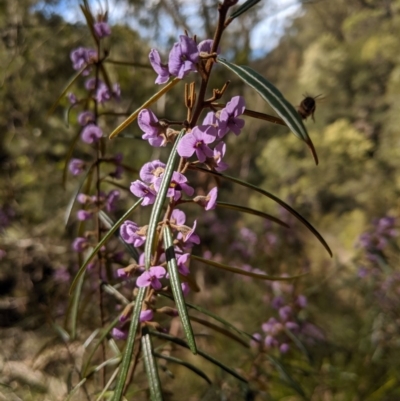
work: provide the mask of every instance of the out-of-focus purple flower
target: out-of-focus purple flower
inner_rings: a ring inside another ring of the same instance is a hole
[[[153,319],[154,315],[153,310],[149,309],[145,310],[140,312],[140,316],[139,320],[140,322],[151,321]]]
[[[283,306],[284,304],[284,298],[281,296],[276,296],[278,297],[274,297],[271,304],[272,308],[273,308],[277,310]]]
[[[121,268],[117,269],[117,277],[120,278],[127,278],[128,276],[128,274],[126,270],[124,269],[126,268]]]
[[[57,268],[54,272],[54,276],[53,276],[55,280],[56,281],[60,283],[64,282],[68,282],[70,279],[70,274],[65,266],[64,266]],[[1,249],[0,251],[0,261],[1,259]]]
[[[77,213],[77,218],[79,221],[83,221],[88,220],[93,216],[93,213],[89,211],[83,210],[79,210]]]
[[[118,83],[114,83],[112,87],[112,94],[117,101],[119,101],[121,97],[121,91],[120,84]]]
[[[186,36],[180,35],[180,41],[174,44],[170,52],[169,57],[169,61],[168,65],[170,74],[177,77],[181,79],[185,76],[192,71],[196,71],[196,64],[199,60],[199,52],[196,43],[193,39]]]
[[[78,122],[81,126],[85,126],[91,123],[94,123],[95,121],[95,117],[93,112],[89,111],[82,111],[78,116]]]
[[[220,120],[218,135],[219,139],[223,137],[230,131],[234,132],[235,135],[240,135],[241,130],[244,126],[244,120],[237,118],[238,116],[243,114],[245,110],[245,102],[243,97],[239,96],[235,96],[227,103],[225,108],[222,110],[219,118]]]
[[[297,296],[296,304],[301,308],[305,308],[307,305],[307,297],[301,294]]]
[[[369,273],[368,269],[364,267],[361,267],[359,268],[357,273],[358,277],[362,278],[366,277]]]
[[[98,82],[97,86],[103,84],[104,86],[104,83],[100,80],[94,77],[91,77],[86,80],[84,85],[86,90],[91,91],[95,89],[96,87],[96,81]]]
[[[287,353],[288,352],[290,348],[289,344],[285,343],[282,343],[279,348],[280,352],[283,354]]]
[[[100,140],[100,139],[103,135],[102,130],[97,126],[93,124],[89,124],[82,130],[81,135],[81,139],[86,143],[91,144],[96,142]]]
[[[143,198],[142,205],[145,206],[153,204],[155,200],[156,196],[156,192],[149,186],[145,184],[141,181],[139,180],[135,180],[137,181],[132,182],[130,187],[130,191],[136,196],[140,198]]]
[[[108,23],[104,21],[99,21],[94,24],[94,30],[96,34],[96,36],[100,39],[111,35],[111,29]]]
[[[285,306],[279,309],[279,314],[282,320],[286,321],[289,320],[290,317],[292,313],[292,308],[289,306]]]
[[[109,174],[111,177],[117,179],[121,179],[124,171],[124,169],[122,165],[116,165],[115,170]]]
[[[126,340],[128,336],[128,332],[126,330],[122,330],[118,328],[113,328],[111,333],[114,338],[118,340]]]
[[[113,190],[109,192],[106,199],[106,209],[109,213],[110,212],[115,210],[115,201],[116,203],[120,196],[120,192],[117,190]]]
[[[279,344],[278,342],[273,336],[269,335],[265,337],[264,343],[267,348],[277,347]]]
[[[89,202],[87,201],[90,201],[90,197],[88,195],[81,193],[79,193],[76,199],[77,199],[77,202],[81,204],[85,204]]]
[[[190,287],[188,283],[186,282],[182,282],[181,284],[182,292],[184,296],[187,296],[190,291]]]
[[[77,252],[82,252],[89,246],[87,238],[83,237],[78,237],[73,241],[72,246],[73,250]]]
[[[255,333],[251,336],[254,338],[250,341],[250,346],[253,348],[259,348],[262,340],[262,335],[259,333]]]
[[[247,243],[253,245],[257,242],[257,237],[256,233],[247,227],[242,227],[240,230],[240,237]]]
[[[139,175],[142,181],[148,184],[153,184],[156,180],[158,178],[164,173],[165,168],[165,164],[158,160],[154,160],[156,161],[149,162],[144,164],[140,171]]]
[[[140,228],[137,224],[131,221],[127,220],[122,225],[120,229],[120,234],[124,241],[128,243],[128,244],[132,244],[136,247],[139,247],[145,243],[146,237],[139,232]]]
[[[213,158],[215,162],[215,166],[214,167],[217,172],[221,172],[225,170],[229,167],[227,163],[223,162],[222,159],[225,154],[226,150],[226,144],[223,142],[219,142],[214,149],[213,154]]]
[[[174,209],[171,215],[170,222],[175,225],[180,226],[184,225],[184,224],[186,220],[186,216],[184,212],[179,209]]]
[[[266,323],[262,324],[262,330],[267,333],[269,333],[273,332],[275,327],[278,323],[278,322],[275,318],[271,317]]]
[[[177,262],[178,268],[179,274],[180,272],[183,276],[187,276],[190,272],[188,267],[187,264],[188,263],[190,259],[190,254],[188,253],[182,254],[184,255],[179,256]]]
[[[162,84],[166,83],[169,79],[170,75],[168,68],[169,67],[161,62],[161,58],[159,52],[155,49],[151,49],[149,56],[149,59],[152,66],[155,71],[158,75],[155,81],[156,84]]]
[[[73,50],[70,54],[70,58],[73,64],[73,68],[76,70],[80,70],[82,68],[86,65],[92,64],[93,62],[97,60],[97,52],[93,49],[81,47],[78,48]],[[86,75],[89,73],[89,69],[86,69],[82,74],[82,75]]]
[[[77,99],[74,93],[70,92],[67,95],[67,97],[71,105],[75,105],[77,103]]]
[[[166,272],[165,268],[161,266],[153,266],[147,271],[146,271],[140,275],[137,279],[136,283],[138,287],[144,287],[151,286],[156,290],[162,289],[162,285],[159,279],[163,278],[165,276]]]
[[[297,332],[298,331],[300,327],[299,326],[296,322],[289,321],[285,323],[285,327],[291,331],[293,332]]]
[[[72,175],[76,176],[82,173],[83,172],[86,165],[86,164],[83,160],[77,159],[75,158],[70,160],[68,168]]]
[[[100,103],[104,103],[112,99],[112,94],[109,89],[107,85],[104,83],[102,82],[98,84],[96,93],[95,97],[96,101]]]
[[[168,187],[167,196],[172,197],[176,200],[181,199],[181,191],[185,192],[188,196],[192,196],[194,192],[194,188],[187,184],[187,178],[182,174],[177,172],[173,172],[169,188]],[[162,177],[160,177],[155,180],[154,185],[155,190],[158,192],[162,181]]]
[[[138,117],[138,124],[140,128],[144,133],[142,136],[143,139],[148,140],[151,146],[158,147],[165,146],[166,142],[165,129],[159,122],[158,118],[156,116],[152,111],[147,109],[140,110]]]
[[[202,125],[203,126],[194,127],[191,132],[182,137],[178,145],[177,150],[178,154],[182,157],[191,157],[195,152],[197,157],[200,162],[204,162],[208,158],[213,157],[213,152],[207,145],[215,141],[217,132],[215,127],[211,125],[206,126]]]

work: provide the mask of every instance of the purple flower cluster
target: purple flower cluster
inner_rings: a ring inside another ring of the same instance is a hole
[[[209,39],[203,41],[197,45],[194,39],[187,36],[181,35],[179,38],[179,42],[175,42],[169,54],[168,64],[162,63],[160,55],[156,49],[152,49],[148,57],[153,68],[158,75],[156,79],[155,83],[159,84],[163,84],[167,82],[171,76],[173,76],[181,79],[191,72],[197,71],[197,65],[200,59],[200,55],[204,53],[210,53],[211,51],[213,41]]]
[[[276,311],[275,316],[270,317],[261,327],[263,334],[257,333],[252,336],[258,341],[251,341],[252,346],[263,350],[276,349],[283,354],[287,353],[290,349],[292,341],[291,336],[287,333],[290,332],[296,336],[301,335],[306,335],[304,328],[314,326],[309,323],[301,320],[298,313],[307,306],[307,298],[301,294],[296,294],[294,286],[288,283],[275,281],[271,285],[274,295],[271,299],[267,299],[272,309]]]

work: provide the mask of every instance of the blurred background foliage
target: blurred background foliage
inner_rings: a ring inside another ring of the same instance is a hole
[[[250,64],[276,85],[295,106],[300,103],[304,95],[318,96],[314,124],[309,117],[307,124],[321,163],[316,167],[307,148],[285,128],[246,117],[246,126],[241,136],[228,138],[228,173],[256,184],[282,198],[307,218],[323,235],[335,253],[332,259],[305,229],[271,202],[249,191],[221,181],[221,200],[244,204],[278,216],[292,225],[289,230],[226,210],[218,210],[200,218],[202,244],[198,252],[235,266],[277,274],[310,273],[295,282],[288,294],[305,294],[309,305],[299,312],[298,321],[309,324],[307,333],[299,335],[308,353],[293,347],[282,356],[274,350],[269,354],[281,363],[279,368],[252,348],[251,352],[220,335],[196,325],[197,330],[208,335],[199,341],[201,346],[250,379],[252,392],[246,399],[265,400],[399,400],[400,340],[397,224],[383,246],[372,249],[357,240],[365,231],[381,237],[376,219],[388,216],[399,218],[400,167],[400,0],[323,0],[304,3],[299,14],[287,26],[278,46],[262,57],[255,58],[250,45],[251,28],[268,16],[259,5],[232,26],[222,45],[222,53],[239,64]],[[68,106],[66,98],[50,117],[47,112],[73,74],[69,54],[77,46],[92,46],[85,24],[69,23],[47,10],[58,1],[6,0],[0,3],[0,258],[0,338],[0,400],[62,400],[72,382],[76,384],[73,367],[80,364],[85,351],[82,343],[99,324],[88,284],[77,341],[67,344],[62,329],[68,301],[68,288],[79,261],[69,247],[78,227],[73,220],[65,229],[64,214],[78,181],[69,176],[64,190],[62,180],[65,159],[74,137],[79,134],[74,109],[66,118]],[[215,1],[200,2],[198,9],[185,7],[184,2],[161,0],[147,3],[131,0],[124,18],[137,20],[137,29],[114,20],[113,34],[109,39],[110,59],[146,64],[148,51],[153,45],[167,50],[177,37],[162,34],[170,19],[178,27],[173,33],[186,30],[202,39],[210,36],[215,22]],[[215,312],[247,332],[261,332],[261,325],[276,313],[271,300],[286,289],[195,264],[193,269],[202,292],[191,295],[190,301]],[[199,379],[181,368],[168,365],[161,376],[171,400],[245,399],[237,383],[216,369],[181,351],[181,356],[207,371],[215,384],[208,390]],[[149,69],[107,63],[107,72],[121,85],[122,99],[113,110],[121,113],[132,112],[153,93],[155,74]],[[145,160],[167,157],[167,150],[152,150],[138,139],[119,138],[108,144],[110,154],[121,151],[130,170],[120,185],[128,187]],[[227,78],[233,80],[224,101],[237,94],[245,95],[247,108],[273,114],[258,96],[217,66],[213,85],[221,87]],[[181,89],[176,89],[152,108],[159,117],[182,118]],[[110,115],[102,120],[104,132],[109,133],[123,118]],[[134,198],[127,192],[123,195],[116,217],[132,204]],[[193,174],[189,178],[204,191],[214,183]],[[89,160],[91,149],[75,148],[74,156]],[[125,133],[140,137],[135,123]],[[146,214],[135,216],[139,224],[146,224]],[[142,391],[133,399],[147,399]]]

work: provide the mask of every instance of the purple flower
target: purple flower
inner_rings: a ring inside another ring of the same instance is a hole
[[[192,156],[195,151],[197,157],[200,162],[204,162],[208,158],[213,157],[213,151],[206,145],[215,141],[217,132],[216,128],[211,125],[206,126],[202,125],[203,126],[194,127],[191,132],[184,136],[183,136],[178,145],[177,150],[179,155],[183,157],[188,157]]]
[[[121,96],[121,91],[120,84],[118,83],[114,83],[112,87],[112,95],[113,95],[115,99],[119,101]]]
[[[149,59],[152,66],[155,71],[158,75],[155,82],[157,84],[162,84],[166,83],[169,79],[170,75],[168,70],[168,66],[164,64],[161,62],[161,58],[158,51],[152,48],[149,55]]]
[[[178,209],[174,209],[171,215],[170,221],[172,225],[173,224],[174,224],[178,226],[182,226],[185,222],[186,220],[186,216],[184,212]]]
[[[199,54],[197,46],[194,40],[186,36],[180,35],[180,41],[174,44],[172,49],[169,55],[169,61],[168,65],[170,74],[181,79],[185,76],[191,71],[196,71],[196,64],[199,59]]]
[[[70,54],[70,58],[73,64],[73,68],[76,70],[80,70],[82,68],[86,65],[90,64],[97,60],[97,53],[95,50],[88,48],[79,47],[71,52]],[[82,75],[86,75],[90,72],[87,68],[83,73]]]
[[[186,282],[185,282],[181,283],[181,285],[182,291],[184,296],[187,296],[190,291],[190,287],[188,283]]]
[[[78,121],[81,126],[85,126],[89,124],[90,123],[94,123],[95,121],[95,117],[93,112],[89,111],[82,111],[78,116]]]
[[[179,256],[177,261],[178,269],[179,273],[183,275],[183,276],[187,276],[190,272],[188,268],[187,264],[190,260],[190,254],[188,253],[182,254],[184,255]]]
[[[305,308],[307,305],[307,297],[301,294],[297,296],[296,304],[301,308]]]
[[[155,115],[152,111],[147,109],[140,110],[138,117],[138,124],[140,128],[144,133],[142,136],[143,139],[148,140],[151,146],[158,147],[165,146],[166,142],[165,130],[159,122],[159,121]]]
[[[212,39],[208,39],[204,40],[197,45],[199,53],[205,53],[210,54],[212,49],[213,41]],[[220,53],[220,49],[218,46],[217,53]]]
[[[124,269],[126,268],[121,268],[117,269],[117,277],[120,278],[127,278],[128,276],[128,274],[126,270]]]
[[[79,221],[83,221],[88,220],[92,217],[93,213],[89,211],[83,210],[79,210],[77,213],[77,218]]]
[[[206,211],[210,210],[215,209],[216,205],[216,201],[218,193],[218,187],[214,187],[206,196],[197,196],[192,200],[197,203],[204,207]]]
[[[115,202],[119,199],[120,195],[120,192],[117,190],[111,190],[107,196],[106,201],[106,210],[109,212],[113,211],[115,208]]]
[[[181,191],[185,192],[188,196],[192,196],[194,192],[194,188],[186,184],[187,178],[182,174],[177,172],[173,172],[172,178],[168,189],[167,196],[170,197],[174,197],[174,200],[177,200],[181,198]],[[162,181],[162,177],[158,177],[154,183],[155,190],[158,192]]]
[[[278,323],[278,322],[275,318],[271,317],[266,323],[262,324],[262,330],[267,333],[271,333],[273,332],[275,327]]]
[[[74,93],[70,92],[67,95],[67,97],[71,105],[73,105],[77,103],[77,99]]]
[[[102,130],[97,126],[93,124],[89,124],[82,130],[81,135],[81,139],[86,143],[91,144],[97,142],[103,135]]]
[[[267,348],[276,347],[280,344],[278,342],[273,336],[267,335],[264,341],[264,343]]]
[[[254,348],[258,348],[260,345],[262,339],[262,335],[259,333],[255,333],[251,336],[253,337],[251,341],[250,342],[250,346]]]
[[[285,327],[290,330],[294,332],[297,332],[299,330],[299,326],[298,324],[294,322],[289,321],[285,323]]]
[[[114,338],[118,340],[126,340],[128,336],[128,335],[127,331],[116,328],[113,328],[111,333]]]
[[[150,162],[146,163],[145,163],[141,169],[139,174],[142,181],[149,184],[153,184],[156,180],[158,178],[162,175],[165,169],[165,164],[158,160]]]
[[[100,38],[100,39],[111,35],[111,29],[107,22],[103,21],[99,21],[101,22],[96,22],[94,25],[94,30],[96,34],[97,37]]]
[[[80,193],[79,195],[78,193],[77,199],[76,197],[78,203],[79,202],[81,204],[86,204],[89,200],[90,202],[90,196],[89,198],[86,194]]]
[[[146,309],[148,310],[143,310],[140,312],[140,316],[139,320],[140,322],[151,321],[153,318],[154,314],[152,310],[150,309]]]
[[[72,246],[73,250],[77,252],[83,252],[88,246],[88,242],[87,238],[83,237],[78,237],[73,241]]]
[[[143,245],[146,239],[146,237],[139,232],[140,229],[137,224],[131,221],[127,220],[122,225],[120,229],[120,234],[124,241],[129,244],[133,244],[136,247]]]
[[[98,83],[98,85],[103,84],[104,84],[102,81],[94,77],[91,77],[86,80],[84,85],[86,90],[90,91],[95,89],[96,87],[96,80]]]
[[[108,101],[112,98],[112,94],[106,84],[102,82],[99,82],[97,88],[96,95],[95,97],[97,102],[102,103],[104,103]]]
[[[290,348],[289,344],[285,343],[282,343],[279,348],[280,352],[283,354],[287,353],[288,352]]]
[[[200,243],[200,239],[198,235],[194,233],[197,224],[197,220],[195,220],[192,228],[184,235],[183,240],[183,241],[189,245],[198,244]]]
[[[274,297],[271,304],[272,308],[277,309],[281,308],[284,304],[284,298],[281,296],[276,296],[278,297]]]
[[[138,287],[146,287],[151,285],[155,290],[158,290],[162,288],[162,283],[158,280],[165,276],[166,272],[165,268],[161,266],[153,266],[147,271],[146,271],[140,275],[137,279],[136,283]]]
[[[219,125],[219,120],[214,112],[211,111],[207,113],[207,114],[203,121],[203,124],[201,125],[211,125],[217,128]]]
[[[220,123],[219,127],[218,136],[220,138],[224,137],[230,130],[236,134],[234,135],[239,135],[241,130],[244,126],[244,120],[237,118],[238,116],[243,114],[245,110],[245,105],[244,98],[240,96],[235,96],[227,103],[225,108],[221,110],[220,119]]]
[[[142,205],[145,206],[150,205],[154,203],[156,197],[156,193],[152,188],[141,181],[139,180],[135,180],[137,181],[132,182],[130,187],[130,191],[136,196],[140,198],[143,198]]]
[[[84,171],[85,165],[86,165],[84,161],[79,159],[71,159],[71,160],[68,167],[72,175],[76,176],[80,174]]]
[[[292,313],[292,308],[289,306],[285,306],[279,309],[279,314],[282,320],[287,321],[291,315]]]
[[[223,142],[219,142],[214,149],[213,154],[214,163],[214,167],[217,172],[220,172],[225,170],[230,166],[221,160],[225,154],[226,150],[226,144]]]

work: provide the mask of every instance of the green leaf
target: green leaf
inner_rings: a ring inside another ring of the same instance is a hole
[[[84,269],[81,275],[80,275],[75,283],[75,286],[71,302],[70,316],[71,336],[70,336],[72,341],[76,339],[77,327],[77,322],[79,303],[80,298],[82,290],[84,279],[84,275],[85,271]]]
[[[295,334],[290,330],[286,328],[284,328],[285,331],[288,336],[295,344],[300,351],[305,355],[308,360],[308,361],[311,365],[313,363],[313,359],[311,354],[310,354],[305,346]]]
[[[103,389],[102,391],[97,398],[96,401],[100,401],[104,396],[109,396],[110,394],[111,393],[107,391],[115,379],[118,373],[119,369],[118,367],[113,373],[110,378],[106,385]]]
[[[139,319],[146,290],[146,287],[141,287],[138,292],[133,310],[130,324],[128,336],[125,348],[123,352],[123,356],[117,381],[112,401],[120,401],[124,387],[128,374],[133,352],[135,339],[137,331],[139,324]]]
[[[70,293],[72,292],[79,278],[84,272],[87,266],[100,249],[110,238],[114,233],[127,218],[142,202],[142,198],[140,198],[113,226],[105,235],[99,242],[87,258],[78,271],[73,281],[70,289]]]
[[[243,339],[224,328],[216,325],[206,320],[199,318],[195,316],[190,316],[191,320],[209,328],[226,336],[237,342],[243,346],[247,348],[249,348],[249,343],[243,340]]]
[[[188,314],[181,286],[176,258],[173,243],[173,238],[169,226],[165,225],[163,231],[164,245],[166,258],[170,279],[171,287],[175,302],[187,341],[193,354],[197,354],[197,348],[190,320]]]
[[[159,378],[157,366],[153,353],[153,349],[150,335],[145,328],[144,333],[141,338],[142,350],[144,361],[145,368],[149,384],[150,390],[150,397],[152,401],[163,401],[160,379]]]
[[[180,80],[179,78],[175,78],[171,81],[149,99],[141,106],[136,110],[124,121],[115,129],[112,132],[109,137],[111,140],[115,137],[123,130],[127,127],[133,122],[135,121],[140,111],[148,107],[155,102],[176,85]]]
[[[261,1],[259,0],[248,0],[240,6],[236,11],[229,16],[229,20],[232,20],[238,17],[249,9]]]
[[[254,209],[246,207],[239,205],[223,202],[217,202],[217,207],[219,207],[234,210],[258,216],[267,219],[283,226],[287,228],[291,228],[288,224],[273,216]]]
[[[277,369],[280,375],[284,381],[300,395],[305,398],[306,398],[304,391],[297,381],[294,380],[291,376],[287,370],[281,363],[281,362],[269,355],[267,357],[270,361]]]
[[[65,96],[67,92],[79,77],[85,69],[86,65],[85,66],[81,68],[78,72],[74,74],[65,87],[59,96],[48,111],[46,116],[48,117],[53,113],[63,97]]]
[[[96,351],[101,344],[114,327],[118,324],[119,320],[119,317],[117,317],[105,328],[102,331],[100,336],[95,344],[91,350],[88,356],[84,366],[82,370],[82,375],[86,377],[87,373],[91,360],[93,357]]]
[[[296,279],[304,276],[309,273],[305,273],[298,275],[286,277],[275,276],[271,276],[263,274],[249,272],[242,269],[219,263],[196,256],[192,254],[190,257],[192,259],[208,265],[234,273],[243,275],[258,279],[264,280],[277,281],[286,281]]]
[[[174,145],[172,149],[162,177],[162,181],[153,206],[150,218],[145,246],[145,266],[147,271],[150,267],[151,259],[154,241],[156,237],[157,232],[157,228],[158,222],[163,206],[174,170],[176,160],[178,156],[177,151],[177,147],[180,140],[185,133],[185,129],[183,129],[178,136],[175,141]]]
[[[198,368],[191,364],[187,362],[174,357],[169,356],[153,352],[153,354],[155,357],[163,359],[167,361],[181,365],[192,371],[204,379],[207,383],[212,384],[211,380],[208,377],[205,373]]]
[[[198,311],[216,320],[224,325],[229,328],[244,336],[249,337],[250,339],[254,339],[252,335],[241,330],[232,325],[232,324],[219,316],[211,312],[206,309],[196,305],[186,302],[186,306],[193,309]],[[160,293],[160,294],[170,299],[174,299],[171,296],[171,295],[161,292]]]
[[[248,383],[246,379],[219,361],[202,351],[198,349],[198,354],[215,365],[219,367],[231,375],[241,381],[247,384]],[[170,341],[183,347],[189,349],[188,344],[183,340],[179,338],[163,333],[151,330],[150,333],[151,335],[165,340]]]
[[[321,243],[327,251],[331,257],[333,256],[330,248],[324,239],[314,227],[302,216],[296,211],[283,201],[274,195],[265,190],[247,182],[240,180],[236,178],[213,171],[197,166],[192,166],[190,167],[199,171],[219,177],[223,178],[230,181],[254,190],[268,197],[273,200],[289,212],[307,227]]]
[[[217,57],[218,62],[233,72],[247,84],[256,90],[264,100],[268,102],[271,106],[285,122],[295,135],[306,143],[309,147],[313,155],[316,164],[318,164],[318,158],[313,144],[309,136],[300,116],[294,107],[285,99],[280,91],[259,73],[247,66],[238,66],[229,62],[223,58]]]

